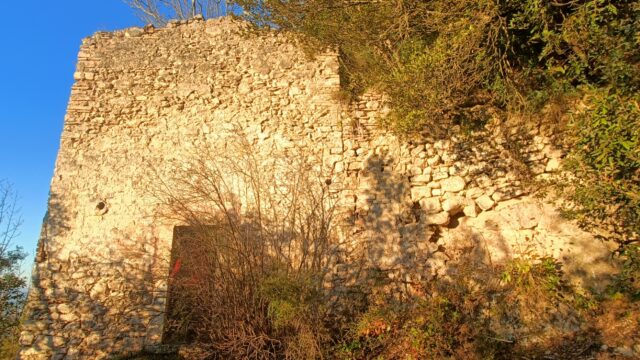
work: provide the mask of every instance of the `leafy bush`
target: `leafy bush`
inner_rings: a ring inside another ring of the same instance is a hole
[[[567,195],[579,205],[570,213],[588,227],[607,225],[609,232],[605,237],[612,237],[616,234],[621,234],[623,240],[637,239],[640,229],[640,109],[638,105],[639,96],[630,97],[607,91],[593,91],[587,99],[587,109],[575,115],[571,128],[574,145],[565,165],[577,179],[568,189]]]
[[[631,244],[621,248],[619,252],[623,263],[622,266],[622,270],[610,288],[610,292],[616,297],[619,295],[628,295],[632,301],[640,301],[640,245],[635,244]]]

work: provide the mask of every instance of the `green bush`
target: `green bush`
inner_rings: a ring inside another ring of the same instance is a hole
[[[640,233],[640,109],[638,105],[639,96],[624,96],[611,91],[599,90],[592,91],[587,99],[587,106],[586,110],[574,116],[570,129],[574,144],[566,163],[566,168],[579,179],[570,187],[568,194],[579,206],[571,213],[587,227],[604,223],[608,225],[611,233],[622,234],[624,239],[635,239]]]
[[[633,301],[640,301],[640,273],[640,245],[636,244],[630,244],[623,247],[619,250],[619,255],[622,261],[622,270],[618,275],[613,283],[609,288],[610,296],[611,294],[614,298],[627,295]]]
[[[321,347],[328,339],[328,334],[324,324],[326,311],[325,306],[322,302],[323,297],[317,286],[316,274],[288,274],[281,272],[275,272],[263,280],[260,286],[260,293],[267,301],[267,311],[270,322],[274,329],[275,336],[281,338],[285,347],[284,356],[291,359],[311,359],[322,358],[326,351]]]

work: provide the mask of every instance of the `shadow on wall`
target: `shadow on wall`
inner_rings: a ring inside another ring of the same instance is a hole
[[[499,231],[506,221],[495,222],[481,217],[483,227],[475,228],[467,224],[467,218],[453,218],[447,227],[428,226],[428,214],[408,199],[409,179],[392,170],[397,162],[387,151],[369,157],[362,170],[348,173],[359,184],[355,209],[350,219],[353,229],[345,256],[345,263],[334,287],[342,291],[336,309],[346,318],[360,318],[369,311],[379,311],[381,295],[389,305],[396,299],[405,304],[429,303],[416,317],[431,313],[437,314],[442,308],[428,308],[441,301],[448,302],[451,319],[439,319],[440,334],[432,337],[441,341],[455,340],[456,344],[439,344],[462,351],[459,356],[485,354],[489,351],[500,358],[507,358],[516,352],[532,355],[546,356],[551,352],[565,356],[581,356],[597,350],[602,341],[600,333],[585,324],[588,320],[590,293],[583,294],[562,278],[585,275],[579,266],[566,267],[553,258],[540,255],[528,243],[542,240],[527,236],[529,229],[514,228],[505,232]],[[503,236],[519,232],[522,239],[508,239]],[[592,279],[599,282],[611,272]],[[484,214],[501,214],[491,210]],[[542,241],[553,241],[543,237]],[[391,336],[392,343],[397,337]],[[584,241],[594,240],[588,237]]]
[[[414,304],[418,304],[404,326],[415,339],[415,334],[424,334],[424,348],[431,349],[429,353],[419,353],[417,356],[469,358],[490,358],[505,359],[525,357],[530,358],[586,358],[599,349],[602,342],[600,333],[590,325],[590,310],[575,302],[584,298],[556,277],[561,274],[560,263],[546,258],[508,261],[502,264],[491,264],[491,255],[482,244],[483,240],[475,234],[467,233],[467,241],[457,246],[456,253],[446,266],[445,271],[432,279],[422,283],[422,287],[413,298]]]
[[[27,303],[24,311],[21,338],[21,359],[57,358],[62,357],[102,358],[142,350],[144,346],[158,342],[161,332],[166,292],[162,279],[158,279],[158,269],[166,269],[165,260],[157,256],[158,244],[156,239],[148,243],[147,238],[135,238],[127,243],[114,239],[112,245],[102,244],[104,248],[78,249],[61,258],[65,245],[56,243],[71,231],[69,224],[69,214],[56,194],[52,194],[49,204],[49,210],[44,222]],[[132,236],[122,233],[115,236]]]
[[[517,287],[504,285],[503,275],[519,276],[523,271],[507,262],[496,263],[494,251],[512,255],[512,240],[504,237],[498,222],[490,243],[484,233],[492,226],[488,218],[478,230],[466,224],[466,219],[454,219],[448,228],[429,225],[431,215],[409,200],[410,180],[396,169],[400,161],[387,150],[380,151],[367,159],[360,170],[347,170],[346,176],[358,186],[353,212],[349,220],[348,242],[338,250],[340,260],[337,265],[322,256],[335,256],[328,244],[328,224],[332,215],[324,212],[325,198],[314,191],[326,189],[323,176],[314,177],[310,171],[291,168],[291,157],[273,162],[268,170],[248,146],[234,158],[222,159],[213,151],[208,158],[200,158],[180,175],[181,188],[169,187],[166,200],[184,221],[190,219],[197,225],[207,226],[221,222],[238,225],[230,237],[240,249],[227,258],[234,260],[220,268],[225,271],[212,276],[235,275],[236,265],[248,266],[247,277],[254,274],[253,265],[263,266],[265,257],[256,244],[269,247],[290,272],[299,263],[303,269],[333,276],[330,291],[337,312],[352,320],[376,306],[375,297],[380,296],[402,301],[421,299],[430,304],[444,296],[463,317],[457,319],[441,332],[460,332],[467,323],[475,326],[465,340],[478,345],[473,339],[481,339],[508,353],[513,346],[524,346],[544,354],[550,347],[569,347],[572,342],[587,347],[570,334],[579,333],[582,314],[571,309],[561,312],[551,293],[545,302]],[[158,240],[130,229],[115,229],[108,237],[115,240],[100,251],[82,256],[74,253],[62,260],[46,247],[70,231],[68,212],[55,194],[51,197],[49,210],[38,251],[38,258],[21,341],[25,347],[22,357],[38,354],[102,358],[107,356],[140,350],[147,344],[159,341],[166,302],[166,271],[170,260],[158,257]],[[240,201],[229,186],[227,174],[216,166],[226,165],[237,176],[245,176],[244,184],[254,189],[244,194],[271,194],[275,184],[281,185],[277,196],[263,198],[264,203],[256,205],[266,217],[243,211]],[[228,245],[205,233],[213,246],[197,255],[220,267],[215,254],[230,255],[219,249]],[[212,336],[218,336],[221,306],[211,301],[209,324]],[[294,219],[303,220],[296,229],[283,227],[272,233],[266,231],[274,225],[288,224]],[[227,279],[226,286],[244,296],[247,288]],[[274,175],[280,165],[289,170],[287,181]],[[236,309],[236,299],[219,299],[220,304]],[[226,221],[210,211],[227,207]],[[551,262],[544,276],[553,276],[559,264]],[[301,243],[301,249],[292,248],[301,232],[308,235]],[[235,318],[225,318],[225,329],[234,329]],[[291,204],[291,193],[308,200]],[[266,304],[260,303],[254,308],[263,317]],[[279,213],[279,204],[288,204],[290,212]],[[477,313],[489,309],[489,316],[476,318]],[[302,209],[303,217],[286,217]],[[215,292],[221,288],[210,284],[205,289]],[[255,258],[248,261],[242,255],[250,252]],[[197,295],[212,300],[208,292]],[[184,198],[195,202],[183,206]],[[306,186],[306,181],[314,181],[315,186]],[[247,338],[240,334],[238,344]],[[594,342],[598,335],[589,334]]]

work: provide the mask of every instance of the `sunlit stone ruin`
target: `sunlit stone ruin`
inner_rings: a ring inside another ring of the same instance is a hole
[[[164,215],[161,203],[151,190],[155,181],[174,178],[181,166],[203,149],[226,157],[243,143],[260,159],[286,159],[302,157],[311,163],[335,201],[337,214],[335,261],[329,276],[327,292],[338,294],[362,279],[352,269],[374,268],[410,292],[412,282],[428,276],[446,276],[448,261],[462,252],[471,251],[483,261],[499,262],[530,250],[559,259],[574,282],[595,283],[610,271],[606,258],[610,250],[570,222],[561,218],[553,205],[528,193],[514,166],[513,152],[504,145],[509,137],[518,136],[524,145],[519,152],[539,179],[554,175],[564,155],[544,125],[515,135],[506,124],[490,123],[465,139],[431,137],[427,128],[421,137],[402,138],[385,129],[383,120],[388,111],[383,96],[368,93],[356,101],[341,101],[338,54],[332,53],[307,55],[288,34],[252,30],[246,23],[228,18],[171,22],[165,29],[135,28],[109,33],[100,32],[82,41],[45,217],[39,243],[20,344],[22,359],[99,359],[163,346],[174,233],[183,224]]]

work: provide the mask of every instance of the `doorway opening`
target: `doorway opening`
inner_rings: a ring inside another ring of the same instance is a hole
[[[167,304],[163,337],[163,343],[170,345],[188,344],[195,341],[197,316],[194,312],[194,301],[197,301],[197,285],[202,268],[206,263],[205,259],[206,255],[203,250],[199,228],[188,226],[174,226],[168,282]]]

